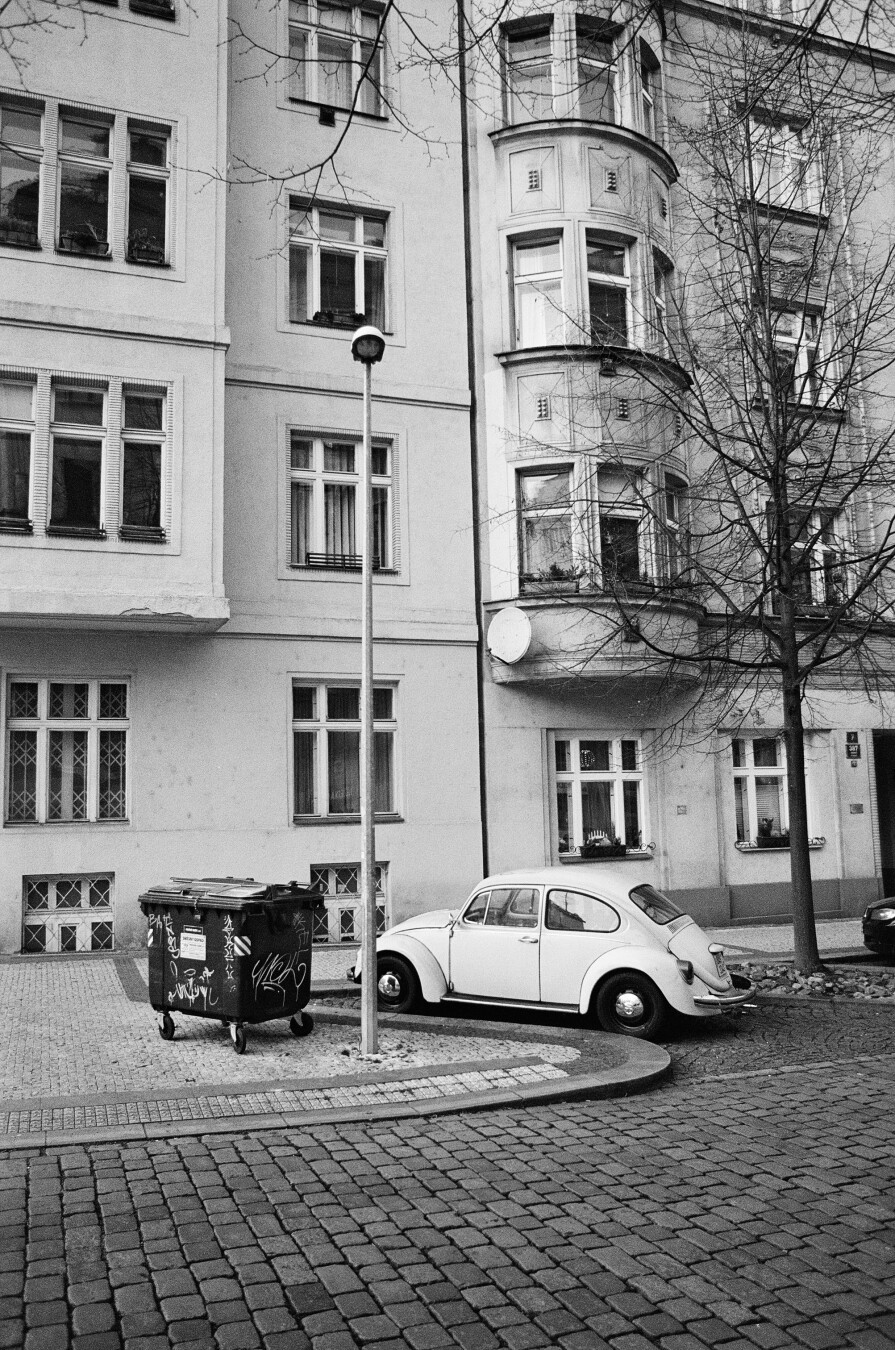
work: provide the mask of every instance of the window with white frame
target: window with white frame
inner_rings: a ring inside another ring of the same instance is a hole
[[[577,107],[577,116],[603,122],[614,122],[616,118],[617,99],[616,86],[617,71],[615,61],[614,41],[603,25],[579,16],[575,26]]]
[[[762,840],[769,840],[782,846],[788,843],[788,812],[786,782],[787,772],[785,743],[782,737],[736,737],[731,741],[736,831],[737,842],[758,843]]]
[[[123,821],[127,819],[127,764],[129,727],[129,690],[127,682],[69,678],[53,679],[14,676],[7,684],[7,759],[6,824],[36,824],[102,821]]]
[[[562,238],[558,235],[553,237],[529,237],[513,241],[512,248],[513,296],[516,348],[522,348],[557,344],[565,341],[565,316],[563,304],[563,283]]]
[[[0,243],[24,247],[35,247],[39,245],[40,222],[41,180],[43,157],[43,109],[38,105],[2,101],[0,105]]]
[[[64,251],[106,256],[110,253],[109,226],[110,183],[113,165],[113,128],[108,118],[79,113],[61,113],[59,124],[59,185],[57,246]]]
[[[641,39],[638,64],[638,75],[640,87],[641,132],[653,140],[660,140],[661,90],[661,70],[659,62],[649,45]]]
[[[328,326],[353,328],[365,322],[385,330],[387,326],[387,261],[386,218],[384,214],[318,206],[292,198],[290,213],[289,266],[289,320],[296,323],[312,321]]]
[[[122,403],[122,461],[120,537],[141,540],[151,540],[164,537],[163,520],[163,484],[166,476],[167,436],[166,395],[152,387],[124,386]]]
[[[297,821],[309,818],[355,816],[360,813],[360,686],[356,683],[295,680],[292,691],[293,783],[293,816]],[[373,702],[374,728],[374,811],[384,816],[396,811],[395,763],[396,717],[396,690],[392,685],[374,685]]]
[[[810,128],[802,122],[751,117],[749,125],[751,191],[756,201],[779,209],[815,212],[822,210],[822,187],[816,151],[812,146]]]
[[[842,603],[849,590],[849,528],[845,514],[829,509],[805,509],[794,507],[789,510],[787,536],[791,569],[791,592],[797,608],[833,607]],[[766,510],[769,546],[773,547],[775,515],[770,503]],[[785,528],[781,519],[780,529]]]
[[[128,129],[128,156],[127,171],[128,185],[127,248],[126,255],[129,262],[155,266],[165,264],[168,256],[168,209],[170,169],[170,135],[167,130],[153,126],[141,126],[132,122]]]
[[[353,943],[361,941],[363,910],[363,899],[360,892],[360,864],[356,863],[311,864],[309,886],[323,896],[324,912],[316,911],[314,915],[313,942],[318,943]],[[382,934],[386,927],[388,871],[388,863],[376,863],[373,869],[374,879],[377,933]]]
[[[517,474],[520,580],[522,584],[538,581],[558,581],[575,577],[573,550],[572,472],[569,466],[543,467],[519,470]]]
[[[635,737],[609,737],[602,733],[567,734],[556,732],[554,736],[554,780],[556,811],[556,847],[559,854],[578,853],[583,845],[603,842],[635,849],[642,847],[645,828],[645,789],[640,740]]]
[[[30,532],[32,527],[31,487],[34,432],[35,424],[34,415],[35,386],[33,380],[16,380],[0,378],[0,531]]]
[[[773,327],[774,369],[778,391],[784,399],[801,403],[815,403],[831,395],[835,373],[825,351],[825,338],[819,314],[803,311],[780,311],[774,317]]]
[[[665,579],[671,583],[680,578],[686,566],[687,552],[686,518],[687,512],[687,484],[675,475],[664,473],[664,495],[663,546]]]
[[[544,18],[520,28],[510,29],[504,37],[505,79],[508,122],[513,123],[547,119],[553,116],[553,85],[552,20]]]
[[[290,433],[289,452],[290,493],[290,561],[292,566],[356,571],[362,564],[359,507],[362,442],[353,439],[316,436],[294,430]],[[371,483],[373,518],[373,570],[387,570],[393,567],[392,447],[388,441],[375,440],[371,448]]]
[[[648,564],[644,523],[644,497],[647,489],[642,474],[634,470],[608,468],[597,471],[597,504],[602,585],[607,588],[648,579]]]
[[[661,355],[668,356],[670,352],[669,310],[671,301],[671,266],[663,256],[654,250],[652,259],[653,267],[653,304],[655,328],[656,346]]]
[[[113,915],[113,874],[53,874],[22,877],[23,924],[22,953],[66,953],[112,950],[114,946]]]
[[[384,114],[381,27],[383,11],[377,4],[328,3],[323,0],[289,0],[289,57],[291,72],[289,91],[292,98],[342,109],[355,108],[362,113],[379,116]]]
[[[50,500],[50,517],[48,533],[73,534],[104,538],[104,462],[106,447],[107,407],[107,388],[103,386],[68,385],[61,382],[54,384],[52,394]]]
[[[578,117],[601,122],[618,121],[619,101],[617,57],[615,45],[617,29],[583,15],[563,15],[541,15],[507,25],[504,33],[505,117],[509,124],[567,116]]]
[[[591,337],[593,342],[614,345],[626,345],[629,340],[629,306],[630,274],[628,245],[614,237],[586,230],[587,276]]]

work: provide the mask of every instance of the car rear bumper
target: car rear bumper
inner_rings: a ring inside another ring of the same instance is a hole
[[[723,1012],[740,1009],[749,1004],[755,992],[755,986],[743,976],[732,974],[731,977],[734,988],[730,991],[723,994],[711,993],[693,995],[693,1002],[699,1009]]]

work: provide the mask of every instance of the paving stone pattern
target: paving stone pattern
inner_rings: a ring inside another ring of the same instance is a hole
[[[883,1054],[878,1059],[754,1077],[675,1083],[634,1099],[495,1111],[414,1121],[315,1127],[297,1137],[281,1130],[123,1145],[75,1146],[0,1156],[0,1346],[34,1350],[309,1350],[543,1350],[686,1350],[796,1347],[890,1350],[895,1343],[895,1162],[890,1141],[895,1097],[895,1059]]]

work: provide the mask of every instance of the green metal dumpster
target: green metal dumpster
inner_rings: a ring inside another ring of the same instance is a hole
[[[230,1032],[236,1053],[242,1054],[246,1046],[246,1025],[287,1017],[294,1036],[306,1036],[313,1028],[313,1019],[303,1011],[310,997],[313,919],[323,902],[319,893],[300,887],[295,881],[282,885],[264,885],[250,878],[174,878],[170,883],[151,887],[138,901],[148,920],[149,990],[151,1007],[162,1014],[159,1030],[163,1039],[172,1040],[175,1034],[174,1012],[219,1020]]]

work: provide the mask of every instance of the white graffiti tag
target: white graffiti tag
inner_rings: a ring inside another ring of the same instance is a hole
[[[232,918],[230,914],[226,914],[223,923],[223,952],[225,967],[225,978],[228,989],[236,990],[236,981],[234,973],[234,927]]]
[[[256,995],[261,991],[272,994],[279,994],[281,1003],[285,1007],[290,988],[297,997],[308,967],[298,951],[287,954],[271,953],[255,963],[252,969],[252,984]]]
[[[189,1004],[191,1009],[198,1004],[204,1012],[218,1003],[213,991],[212,982],[214,971],[206,966],[199,972],[193,967],[179,973],[175,960],[170,962],[173,979],[173,984],[167,997],[170,1003]]]

